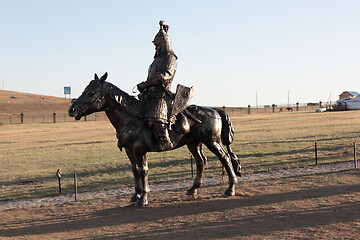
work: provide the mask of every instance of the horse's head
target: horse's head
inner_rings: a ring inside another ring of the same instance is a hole
[[[82,116],[88,115],[92,113],[104,110],[105,100],[105,84],[104,84],[108,74],[106,72],[100,79],[95,73],[94,81],[93,79],[85,89],[81,95],[71,106],[68,111],[69,116],[73,117],[77,120],[80,120]]]

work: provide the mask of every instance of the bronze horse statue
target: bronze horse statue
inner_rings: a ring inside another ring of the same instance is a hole
[[[95,77],[85,89],[82,94],[72,105],[68,111],[69,115],[79,121],[82,117],[95,112],[104,111],[112,124],[116,130],[116,136],[118,140],[118,146],[120,150],[125,149],[127,155],[130,160],[135,182],[135,192],[130,200],[137,206],[146,206],[148,203],[148,194],[150,190],[148,182],[148,164],[146,154],[155,150],[156,140],[151,131],[142,118],[143,114],[142,104],[136,97],[132,96],[121,90],[111,83],[105,81],[107,77],[107,72],[100,79],[95,73]],[[188,195],[195,195],[202,183],[202,179],[207,159],[202,150],[202,143],[217,156],[228,174],[229,186],[225,192],[225,196],[230,196],[235,195],[235,185],[237,181],[236,175],[240,176],[241,165],[237,157],[232,151],[230,145],[233,140],[234,130],[232,124],[228,115],[223,110],[191,105],[184,112],[178,115],[175,124],[169,132],[172,141],[176,143],[174,149],[187,145],[196,162],[197,172],[196,177],[191,188],[185,193]],[[221,143],[227,147],[228,152],[225,151]]]

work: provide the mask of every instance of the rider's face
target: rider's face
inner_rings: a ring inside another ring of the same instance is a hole
[[[161,48],[161,44],[155,44],[154,42],[156,52],[160,52]]]

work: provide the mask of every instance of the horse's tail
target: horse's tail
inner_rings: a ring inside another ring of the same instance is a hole
[[[225,111],[216,108],[215,110],[218,112],[221,118],[222,124],[221,138],[223,145],[225,145],[230,156],[233,167],[236,175],[241,176],[241,163],[236,154],[232,152],[230,145],[233,142],[234,138],[234,128],[229,116],[228,115]]]

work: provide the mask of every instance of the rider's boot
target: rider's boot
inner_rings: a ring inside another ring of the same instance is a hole
[[[173,148],[174,147],[172,142],[169,136],[169,133],[166,125],[162,123],[154,123],[153,125],[153,129],[157,138],[158,142],[158,147],[157,151],[159,152],[161,151],[165,151]]]

